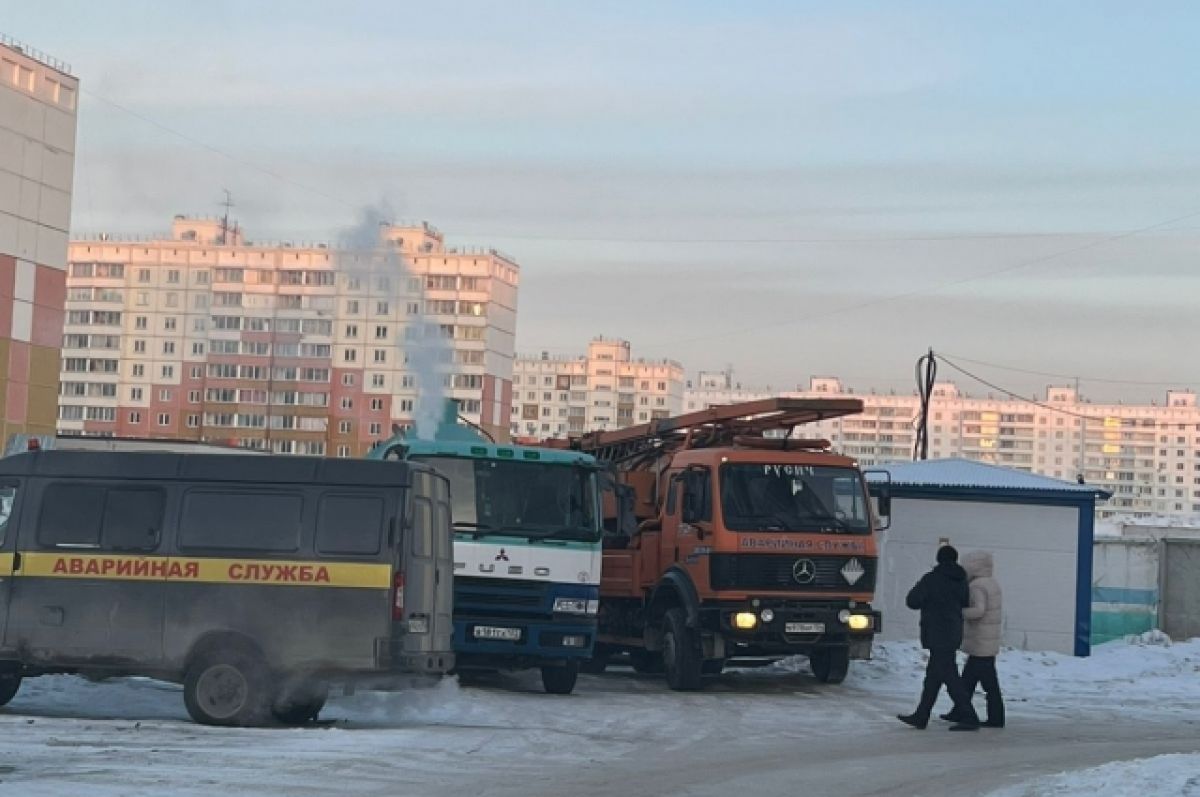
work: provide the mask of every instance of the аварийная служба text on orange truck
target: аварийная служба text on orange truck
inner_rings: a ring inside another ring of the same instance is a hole
[[[798,654],[808,655],[816,678],[834,684],[845,678],[851,658],[870,658],[872,641],[880,626],[880,614],[871,607],[878,568],[877,525],[862,473],[853,459],[833,453],[826,441],[793,438],[795,426],[861,412],[858,399],[770,399],[714,408],[612,432],[596,432],[571,441],[571,445],[615,469],[616,500],[606,500],[607,530],[604,542],[596,665],[602,667],[610,655],[626,651],[639,671],[664,671],[672,689],[698,689],[704,674],[718,674],[730,659],[775,659]]]

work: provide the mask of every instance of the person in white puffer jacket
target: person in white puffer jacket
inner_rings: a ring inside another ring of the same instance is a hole
[[[969,656],[962,672],[962,679],[969,696],[973,695],[977,685],[982,684],[987,699],[987,719],[981,724],[985,727],[1003,728],[1005,723],[1005,711],[996,669],[996,658],[999,652],[1002,634],[1002,591],[993,574],[993,558],[990,552],[978,551],[965,554],[960,563],[968,574],[970,605],[963,609],[964,630],[961,648]],[[952,712],[943,718],[953,721],[957,719]]]

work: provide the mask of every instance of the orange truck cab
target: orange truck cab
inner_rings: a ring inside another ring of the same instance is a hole
[[[637,671],[664,672],[672,689],[699,689],[704,675],[717,675],[730,660],[758,663],[803,653],[819,681],[837,683],[846,677],[850,660],[870,658],[873,637],[880,630],[881,614],[871,607],[878,569],[877,524],[863,477],[855,461],[831,452],[826,441],[797,439],[791,435],[796,425],[861,412],[857,399],[772,399],[706,410],[614,432],[593,433],[571,443],[613,466],[612,500],[607,500],[596,669],[602,668],[613,654],[627,653]]]

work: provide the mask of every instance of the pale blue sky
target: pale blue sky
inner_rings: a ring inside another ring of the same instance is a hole
[[[77,231],[137,232],[163,229],[174,212],[212,212],[227,186],[252,237],[324,239],[353,221],[358,207],[385,199],[407,217],[429,219],[457,243],[493,245],[514,254],[524,267],[518,339],[522,350],[580,350],[594,333],[630,337],[637,353],[681,359],[690,371],[733,363],[743,381],[787,386],[815,373],[841,373],[860,387],[910,389],[912,362],[928,345],[965,356],[1046,371],[1200,384],[1193,348],[1200,338],[1199,217],[985,279],[966,280],[1200,210],[1200,6],[1192,3],[1064,2],[757,3],[381,2],[0,2],[0,30],[71,63],[83,82],[74,214]],[[1156,398],[1167,387],[1084,384],[1093,397]],[[232,155],[226,159],[116,108],[115,103]],[[999,383],[1031,393],[1047,380],[988,370]]]

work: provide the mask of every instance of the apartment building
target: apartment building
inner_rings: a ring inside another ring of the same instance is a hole
[[[1073,387],[1049,387],[1044,399],[1033,401],[973,397],[961,392],[953,383],[936,384],[928,413],[929,458],[960,457],[997,464],[1065,480],[1082,479],[1112,492],[1114,496],[1099,508],[1100,515],[1186,515],[1200,512],[1200,411],[1194,391],[1169,391],[1163,404],[1096,404],[1082,398]],[[778,395],[793,397],[857,397],[864,401],[864,413],[811,425],[803,433],[829,439],[837,449],[858,459],[863,466],[911,459],[916,440],[915,423],[919,413],[919,398],[914,395],[855,394],[834,377],[813,377],[807,389],[773,391],[740,387],[727,372],[705,372],[689,384],[684,405],[690,410]]]
[[[76,135],[76,103],[79,86],[68,65],[0,34],[0,442],[17,433],[53,435],[64,311],[67,251]]]
[[[381,226],[378,250],[342,253],[324,244],[252,243],[239,228],[217,219],[176,216],[170,234],[121,241],[105,235],[71,242],[58,426],[60,433],[216,441],[292,454],[359,456],[398,427],[413,427],[424,395],[456,399],[464,416],[501,435],[508,432],[519,266],[496,250],[447,248],[440,232],[427,224]],[[433,365],[423,382],[418,353],[433,349]]]
[[[590,342],[585,355],[573,357],[553,356],[544,352],[538,356],[518,356],[514,367],[511,430],[513,436],[533,439],[562,438],[587,431],[603,431],[621,428],[680,413],[683,405],[684,372],[680,364],[671,360],[633,359],[629,341],[599,337]]]

